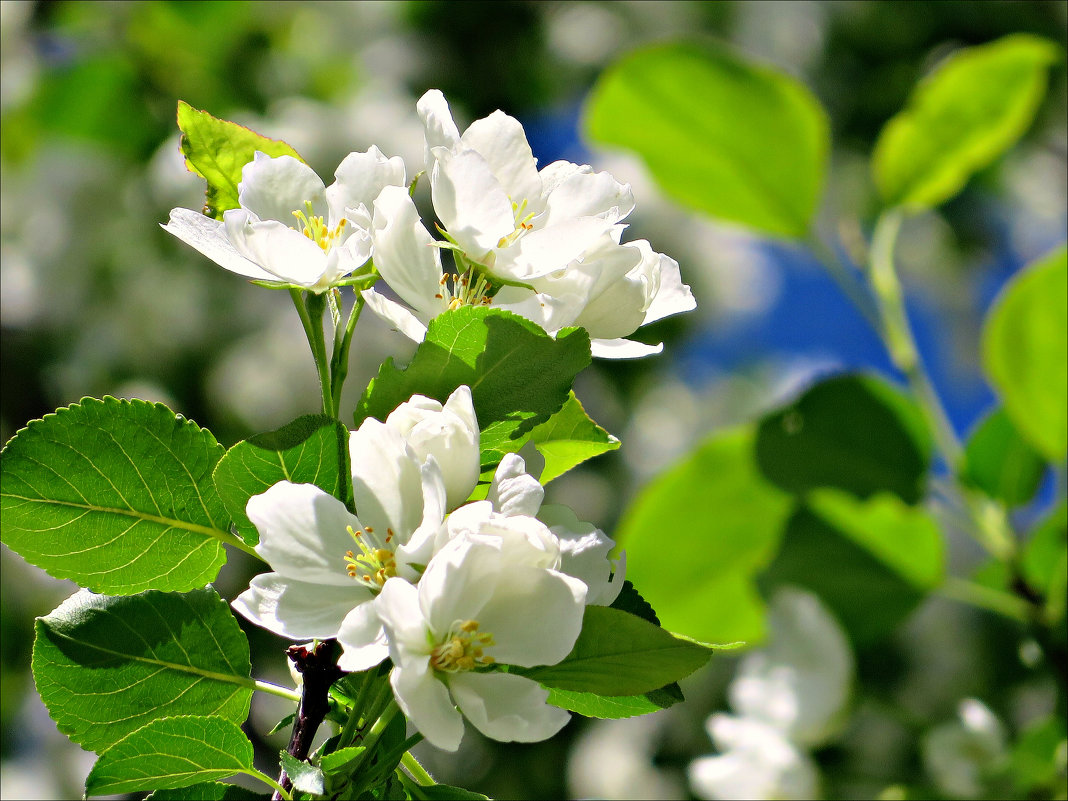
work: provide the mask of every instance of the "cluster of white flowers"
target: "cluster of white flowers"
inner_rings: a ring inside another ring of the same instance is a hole
[[[813,594],[794,588],[781,588],[771,600],[769,611],[769,646],[744,658],[728,690],[729,702],[738,715],[715,713],[707,720],[707,731],[720,753],[693,761],[688,772],[697,796],[710,799],[810,799],[819,796],[819,772],[807,751],[826,742],[840,722],[850,694],[854,668],[852,652],[841,626]]]
[[[499,740],[531,742],[551,737],[569,720],[567,711],[546,705],[547,691],[528,678],[498,670],[497,665],[533,666],[558,663],[570,652],[580,631],[585,604],[611,604],[622,585],[624,564],[613,565],[607,556],[615,543],[593,525],[579,522],[569,509],[542,504],[544,490],[515,453],[501,461],[484,500],[468,502],[479,478],[479,431],[469,388],[461,385],[444,404],[416,394],[382,421],[370,418],[348,436],[355,516],[343,503],[314,485],[282,481],[249,500],[246,511],[261,536],[256,551],[275,571],[259,575],[232,604],[244,617],[282,636],[298,640],[336,638],[344,649],[338,665],[346,671],[367,670],[389,657],[394,665],[390,678],[398,705],[431,744],[456,751],[464,731],[461,713],[486,735]]]
[[[187,209],[174,209],[165,229],[229,270],[253,279],[299,286],[315,292],[325,291],[372,259],[381,277],[403,305],[372,288],[362,294],[370,308],[411,339],[422,341],[429,321],[447,308],[483,304],[506,309],[532,320],[551,334],[570,326],[583,326],[591,336],[594,356],[629,359],[659,352],[662,348],[625,339],[640,326],[696,307],[675,260],[654,251],[645,240],[622,243],[623,220],[635,206],[630,187],[586,165],[557,161],[539,170],[520,122],[500,111],[476,121],[461,136],[442,93],[432,89],[417,102],[425,129],[425,167],[443,240],[435,240],[424,226],[406,184],[405,166],[399,157],[387,158],[375,147],[348,156],[337,169],[335,183],[328,188],[309,167],[291,156],[269,157],[260,152],[243,170],[239,189],[240,208],[227,210],[221,222]],[[451,250],[455,271],[442,270],[442,249]]]

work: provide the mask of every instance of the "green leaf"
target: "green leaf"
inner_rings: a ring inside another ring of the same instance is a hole
[[[911,504],[923,497],[931,451],[931,445],[919,412],[912,401],[883,381],[868,376],[845,375],[826,380],[812,387],[793,403],[761,421],[756,442],[756,458],[763,474],[783,489],[800,494],[819,487],[841,488],[863,498],[882,491],[892,491]]]
[[[917,85],[905,109],[889,120],[880,134],[873,153],[873,176],[886,204],[917,209],[935,207],[957,194],[974,173],[990,164],[1011,147],[1028,128],[1046,92],[1048,67],[1059,59],[1059,49],[1050,41],[1019,33],[982,46],[962,49],[946,60]]]
[[[1058,751],[1065,748],[1066,733],[1064,721],[1055,716],[1031,724],[1020,736],[1012,751],[1010,775],[1019,792],[1027,797],[1059,797],[1053,792],[1059,777],[1062,788],[1064,784],[1064,770],[1063,755],[1058,759]],[[1037,788],[1047,788],[1047,793],[1027,794]]]
[[[265,137],[235,123],[219,119],[204,111],[198,110],[183,101],[179,101],[177,115],[178,128],[182,131],[181,148],[188,169],[207,180],[206,201],[203,214],[221,220],[224,211],[239,207],[238,190],[244,165],[253,161],[255,152],[260,151],[271,157],[287,155],[303,161],[300,155],[287,143]]]
[[[267,801],[271,798],[269,794],[255,792],[239,786],[215,782],[205,782],[190,785],[180,788],[156,790],[147,797],[146,801]]]
[[[592,718],[607,719],[619,719],[652,713],[671,706],[684,700],[681,688],[675,683],[642,695],[626,696],[606,696],[593,693],[562,690],[557,688],[549,688],[550,692],[546,703]]]
[[[316,795],[323,795],[326,791],[324,774],[322,770],[306,761],[297,759],[286,751],[282,751],[280,755],[280,765],[285,771],[295,789],[301,792]]]
[[[211,480],[211,473],[224,451],[210,433],[159,404],[105,397],[102,401],[89,398],[30,423],[7,444],[0,457],[0,515],[3,543],[56,578],[69,579],[98,592],[132,593],[148,589],[185,591],[212,581],[227,558],[221,543],[236,541],[228,531],[229,518]]]
[[[815,213],[826,169],[829,145],[828,123],[821,105],[801,83],[778,71],[749,63],[722,47],[710,43],[680,42],[649,46],[633,52],[604,72],[591,92],[586,111],[586,131],[593,141],[637,151],[663,190],[680,203],[710,215],[776,236],[805,237]]]
[[[676,637],[666,630],[626,612],[602,606],[588,606],[585,611],[582,630],[570,654],[558,664],[531,668],[510,668],[512,672],[532,678],[547,687],[610,696],[640,695],[659,689],[688,675],[708,662],[712,654],[711,646]]]
[[[1046,597],[1045,614],[1048,623],[1058,623],[1065,615],[1068,592],[1068,506],[1063,500],[1052,513],[1035,528],[1023,550],[1020,566],[1023,576],[1029,585]]]
[[[420,786],[416,797],[430,801],[490,801],[489,797],[469,790],[440,783],[428,786]]]
[[[982,342],[983,365],[989,378],[1001,397],[1007,414],[1018,431],[1051,462],[1062,460],[1068,452],[1068,249],[1061,247],[1027,266],[1008,283],[995,302],[985,323]]]
[[[566,404],[575,375],[591,363],[588,334],[582,329],[563,329],[552,339],[537,325],[514,314],[498,309],[468,306],[443,313],[430,322],[426,339],[420,344],[407,368],[400,371],[389,358],[381,367],[357,407],[355,419],[357,426],[368,416],[384,420],[389,413],[416,393],[444,402],[459,385],[470,385],[481,434],[482,465],[498,463],[503,455],[521,447],[530,431]]]
[[[987,416],[968,439],[961,471],[961,480],[1010,507],[1023,505],[1032,498],[1040,485],[1045,469],[1044,459],[1019,434],[1002,408]]]
[[[239,536],[250,545],[258,543],[258,532],[245,513],[245,507],[250,497],[264,492],[279,481],[314,484],[333,496],[346,501],[351,500],[352,488],[348,470],[348,431],[338,420],[322,415],[306,415],[275,431],[254,436],[231,447],[218,463],[213,475],[216,488],[234,522]]]
[[[590,419],[578,398],[572,391],[563,406],[546,421],[532,430],[530,439],[546,461],[539,480],[543,485],[548,483],[584,461],[619,447],[620,441]]]
[[[627,509],[615,537],[628,554],[627,574],[656,610],[666,627],[708,642],[759,641],[764,635],[764,606],[754,586],[754,574],[772,560],[791,506],[791,497],[763,479],[757,470],[753,455],[754,432],[746,429],[712,435],[692,453],[648,484]]]
[[[221,779],[237,773],[253,772],[253,746],[239,726],[223,718],[208,716],[178,716],[151,721],[116,743],[100,756],[86,780],[86,796],[121,793],[160,788],[180,788],[208,780]]]
[[[945,547],[937,525],[923,508],[909,506],[888,492],[862,501],[839,490],[818,490],[807,497],[808,506],[799,507],[787,525],[779,555],[761,578],[764,586],[770,588],[784,584],[799,585],[817,593],[843,625],[858,648],[872,645],[886,636],[944,579]]]
[[[217,715],[238,725],[246,719],[253,689],[248,642],[226,603],[211,587],[181,594],[150,591],[134,596],[110,597],[79,591],[47,616],[37,620],[32,666],[36,687],[60,731],[87,749],[100,752],[152,720],[174,715]]]
[[[610,606],[637,616],[658,626],[662,625],[660,621],[652,607],[636,589],[630,580],[624,580],[619,594]]]

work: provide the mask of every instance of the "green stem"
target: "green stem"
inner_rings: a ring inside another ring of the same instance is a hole
[[[301,700],[301,695],[298,691],[292,690],[261,680],[254,680],[254,689],[263,692],[293,701],[298,702]]]
[[[331,392],[334,409],[340,409],[342,391],[348,370],[349,353],[354,330],[364,305],[364,300],[360,292],[356,291],[353,308],[350,312],[343,334],[339,340],[336,335],[330,368],[331,376]]]
[[[952,427],[940,399],[923,366],[907,316],[902,287],[894,263],[894,251],[904,214],[895,208],[879,216],[874,232],[870,254],[870,278],[882,324],[881,331],[892,361],[904,375],[936,443],[952,474],[956,476],[962,465],[963,448]],[[1015,555],[1016,543],[1003,508],[999,511],[995,502],[979,498],[958,484],[958,489],[973,523],[975,538],[993,555],[1002,561],[1011,561]]]
[[[326,304],[325,298],[320,294],[309,292],[305,300],[302,290],[290,289],[290,293],[308,339],[318,373],[323,401],[323,413],[331,417],[336,416],[333,404],[325,342],[322,325],[322,319]]]
[[[371,728],[364,737],[362,743],[364,750],[349,768],[349,776],[356,776],[364,764],[368,762],[385,730],[395,716],[399,711],[399,707],[391,696]]]
[[[286,801],[292,801],[292,794],[284,788],[280,784],[270,777],[254,769],[250,771],[240,771],[268,785],[279,795]]]
[[[1034,619],[1034,607],[1026,601],[1015,595],[952,576],[948,576],[942,586],[938,589],[938,593],[947,598],[969,604],[1004,616],[1023,623],[1031,623]]]
[[[878,311],[872,299],[858,280],[856,275],[838,256],[835,252],[813,233],[807,241],[808,247],[821,262],[842,292],[848,297],[876,333],[882,332]]]
[[[431,786],[437,783],[434,780],[426,770],[410,752],[405,752],[401,759],[401,763],[404,767],[421,786]]]
[[[348,718],[339,736],[338,749],[347,747],[352,743],[364,712],[364,703],[369,690],[373,685],[377,672],[377,668],[372,668],[366,672],[360,687],[353,700],[353,705]]]

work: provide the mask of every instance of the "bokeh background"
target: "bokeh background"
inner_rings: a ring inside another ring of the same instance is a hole
[[[201,207],[203,182],[183,169],[174,111],[178,99],[292,144],[327,179],[344,154],[373,144],[413,165],[421,162],[422,132],[414,102],[428,87],[444,90],[461,125],[501,107],[522,121],[541,164],[563,158],[609,170],[634,186],[637,205],[628,239],[644,238],[679,261],[700,307],[648,333],[667,342],[664,355],[638,362],[594,364],[575,387],[592,417],[623,440],[623,447],[551,484],[549,495],[610,532],[627,501],[644,482],[687,450],[699,435],[774,408],[817,377],[845,369],[869,369],[896,378],[876,337],[811,255],[703,219],[663,199],[637,159],[591,148],[581,135],[584,100],[603,68],[645,42],[694,35],[716,38],[804,80],[830,113],[835,157],[825,199],[830,228],[844,241],[867,232],[874,206],[866,156],[882,124],[901,107],[915,81],[954,48],[1025,30],[1068,45],[1068,4],[1061,2],[33,2],[0,2],[0,257],[0,440],[5,442],[28,421],[89,394],[159,400],[212,430],[226,445],[319,407],[313,362],[287,295],[247,285],[159,230],[172,206]],[[1066,238],[1066,83],[1063,63],[1054,70],[1046,103],[1024,141],[944,208],[907,221],[898,255],[920,347],[958,433],[968,432],[994,399],[978,368],[978,331],[984,312],[1007,277]],[[1051,687],[1018,681],[1019,665],[997,620],[935,599],[912,616],[893,647],[873,657],[885,687],[857,690],[846,735],[816,753],[829,797],[869,797],[923,773],[916,743],[923,730],[952,717],[959,698],[980,693],[1014,730],[1051,703]],[[723,657],[684,684],[690,702],[650,717],[615,723],[573,722],[556,740],[535,746],[501,746],[469,733],[459,757],[423,756],[441,778],[502,798],[603,797],[693,797],[684,772],[692,759],[712,751],[703,720],[723,705],[735,660]],[[93,758],[58,734],[34,691],[29,669],[33,621],[74,591],[1,548],[0,753],[3,797],[78,797]],[[360,323],[353,351],[347,409],[385,357],[406,358],[412,346],[368,316]],[[258,672],[285,682],[279,639],[250,630]],[[236,558],[220,577],[219,591],[231,598],[245,585],[253,566]],[[265,732],[285,710],[256,699],[253,728]],[[287,739],[284,732],[260,743],[264,770]],[[977,558],[962,545],[957,561]]]

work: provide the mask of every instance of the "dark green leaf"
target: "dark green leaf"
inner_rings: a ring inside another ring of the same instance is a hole
[[[563,407],[543,423],[532,430],[531,439],[539,453],[544,457],[545,464],[540,476],[543,486],[584,461],[619,447],[620,441],[590,419],[578,398],[571,392]]]
[[[230,448],[219,462],[213,474],[215,485],[242,539],[252,546],[258,542],[258,532],[245,513],[245,507],[250,497],[264,492],[279,481],[314,484],[333,496],[346,501],[351,500],[352,488],[348,470],[348,432],[340,422],[324,415],[309,415],[301,417],[276,431],[255,436]]]
[[[84,590],[71,597],[50,614],[37,620],[32,666],[37,689],[60,731],[87,749],[100,752],[152,720],[174,715],[217,715],[239,725],[247,717],[252,691],[249,644],[226,604],[211,587],[181,594],[150,591],[134,596],[112,597],[96,595]]]
[[[920,208],[935,207],[958,193],[973,173],[991,163],[1014,144],[1028,128],[1045,94],[1048,68],[1059,58],[1058,49],[1051,42],[1028,35],[1016,34],[982,46],[963,49],[941,63],[914,91],[906,108],[889,121],[880,134],[873,155],[873,174],[887,205]]]
[[[316,795],[322,795],[326,792],[323,771],[306,761],[297,759],[286,751],[282,751],[280,755],[280,765],[285,771],[295,789],[301,792]]]
[[[265,137],[235,123],[216,118],[204,111],[198,110],[179,100],[177,116],[178,126],[182,133],[181,148],[188,169],[207,180],[205,215],[221,220],[225,210],[239,207],[238,190],[244,165],[253,161],[255,152],[260,151],[271,157],[287,155],[303,161],[299,154],[287,143]]]
[[[660,621],[652,607],[640,594],[629,580],[625,580],[619,594],[610,606],[613,608],[628,612],[659,626]]]
[[[680,42],[648,46],[628,55],[604,72],[592,91],[587,107],[586,131],[595,142],[632,149],[640,155],[661,187],[677,201],[710,215],[766,233],[791,237],[805,237],[817,207],[826,167],[829,139],[826,115],[813,95],[795,79],[772,69],[751,64],[718,45]]]
[[[884,494],[862,501],[837,490],[820,490],[808,497],[809,507],[800,507],[788,522],[779,555],[761,578],[768,588],[783,584],[800,585],[817,593],[849,633],[855,645],[863,648],[884,638],[941,582],[944,571],[944,544],[936,524],[922,508],[908,506],[892,494]]]
[[[1045,468],[1043,459],[1019,434],[1003,410],[999,409],[984,420],[971,435],[966,447],[961,477],[965,482],[979,489],[993,499],[999,500],[1010,507],[1024,504],[1033,497],[1041,481]]]
[[[713,435],[683,460],[646,485],[626,511],[615,537],[628,554],[627,572],[668,628],[709,642],[756,641],[764,637],[764,606],[753,583],[755,573],[769,563],[776,552],[783,525],[791,509],[791,498],[761,477],[754,462],[752,431],[747,429]]]
[[[863,498],[881,491],[892,491],[911,504],[923,497],[931,447],[919,412],[909,399],[881,380],[868,376],[846,375],[819,382],[788,407],[765,418],[760,424],[756,445],[756,457],[762,473],[779,486],[791,492],[802,493],[820,487],[840,488]]]
[[[602,606],[588,606],[585,611],[582,630],[571,653],[559,664],[529,668],[511,668],[512,672],[532,678],[547,687],[612,696],[640,695],[659,689],[686,676],[707,663],[712,654],[712,647],[674,636],[670,632],[626,612]]]
[[[220,717],[200,716],[180,716],[154,720],[117,742],[100,756],[86,780],[86,795],[113,794],[160,788],[181,788],[208,780],[221,779],[237,773],[251,773],[253,769],[253,746],[239,726]]]
[[[417,796],[413,795],[413,798],[425,799],[429,801],[489,801],[489,797],[478,793],[461,788],[442,784],[419,787]]]
[[[990,312],[984,327],[982,347],[984,368],[1002,400],[1007,414],[1019,433],[1052,462],[1062,460],[1068,452],[1068,249],[1062,246],[1050,254],[1028,265],[1006,285]]]
[[[417,393],[444,402],[456,387],[466,384],[470,387],[481,432],[482,464],[496,464],[504,454],[522,447],[528,433],[562,407],[567,400],[575,375],[590,363],[589,338],[583,329],[564,329],[553,339],[535,324],[503,310],[467,306],[441,314],[430,323],[425,341],[419,345],[408,367],[402,371],[387,359],[356,408],[356,425],[369,416],[384,420],[391,411]]]
[[[1046,617],[1052,624],[1064,618],[1068,589],[1068,506],[1063,500],[1054,511],[1034,529],[1022,553],[1021,566],[1023,576],[1029,585],[1046,598]]]
[[[1054,715],[1029,726],[1020,736],[1012,751],[1010,776],[1022,796],[1033,797],[1056,797],[1053,793],[1058,777],[1063,788],[1064,780],[1064,766],[1063,757],[1058,758],[1058,751],[1065,747],[1066,733],[1064,721]],[[1028,795],[1030,791],[1044,787],[1048,792]]]
[[[610,719],[619,719],[652,713],[671,706],[684,700],[681,689],[676,683],[641,695],[627,696],[606,696],[583,692],[561,690],[557,688],[551,688],[547,703],[591,718]]]
[[[224,451],[210,433],[159,404],[105,397],[102,401],[89,398],[32,422],[9,442],[2,452],[0,503],[3,543],[56,578],[70,579],[97,592],[132,593],[147,589],[188,590],[213,580],[227,557],[221,543],[235,540],[228,531],[229,518],[211,480],[211,473]]]
[[[203,782],[180,788],[155,790],[145,801],[268,801],[270,794],[258,793],[236,785],[225,784],[217,782]]]

